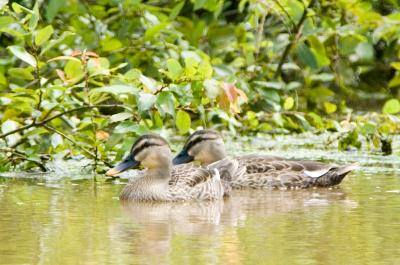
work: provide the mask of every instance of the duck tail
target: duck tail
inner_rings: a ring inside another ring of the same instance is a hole
[[[330,170],[325,174],[317,178],[316,181],[315,185],[317,186],[324,187],[332,186],[340,184],[346,175],[352,171],[359,168],[359,164],[358,163],[354,163],[348,165],[337,167]]]

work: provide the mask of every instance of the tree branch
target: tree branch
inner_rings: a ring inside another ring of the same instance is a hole
[[[105,108],[120,107],[124,107],[123,105],[117,104],[110,104],[108,105],[99,105],[83,106],[73,109],[62,112],[41,121],[40,122],[34,121],[30,124],[20,127],[16,129],[0,135],[0,139],[2,139],[10,135],[23,131],[32,127],[37,127],[42,126],[55,119],[67,114],[75,112],[86,109],[97,108]]]
[[[276,71],[274,75],[274,79],[281,75],[282,69],[282,67],[285,62],[290,51],[298,37],[301,33],[302,26],[306,19],[308,14],[308,9],[312,8],[316,1],[317,0],[311,0],[308,6],[304,7],[304,11],[300,19],[297,24],[293,28],[290,42],[286,46],[279,63]]]

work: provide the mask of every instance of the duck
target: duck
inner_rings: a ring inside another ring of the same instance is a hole
[[[265,188],[274,189],[290,189],[320,187],[330,187],[340,184],[346,175],[359,167],[357,163],[342,166],[313,161],[292,160],[280,157],[263,154],[248,154],[232,158],[238,162],[238,167],[242,172],[238,174],[230,174],[235,177],[225,180],[230,183],[232,189],[241,189],[246,188],[261,189]],[[217,131],[210,129],[198,130],[189,136],[182,149],[172,161],[176,165],[196,161],[200,162],[201,166],[205,166],[227,157],[224,142],[221,134]]]
[[[194,167],[189,170],[184,170],[185,166],[175,168],[173,177],[172,176],[173,167],[172,162],[172,154],[168,142],[163,138],[156,134],[146,134],[139,137],[133,145],[129,154],[118,164],[105,173],[109,176],[115,176],[131,168],[137,168],[141,166],[144,168],[135,179],[130,180],[128,184],[124,187],[119,197],[123,201],[161,202],[217,200],[222,199],[224,195],[228,191],[224,189],[220,176],[233,174],[233,172],[237,172],[238,163],[234,160],[226,159],[208,165],[204,167]],[[176,168],[181,168],[182,170],[177,170]]]

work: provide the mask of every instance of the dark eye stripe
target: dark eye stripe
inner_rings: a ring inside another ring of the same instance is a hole
[[[166,144],[157,143],[153,142],[145,142],[145,143],[139,146],[134,148],[133,150],[132,148],[132,153],[131,151],[133,157],[134,157],[138,154],[145,149],[150,147],[153,146],[162,146]]]
[[[134,157],[142,151],[147,148],[153,146],[162,146],[167,145],[168,147],[168,144],[165,139],[157,135],[149,134],[139,137],[137,140],[134,144],[131,149],[131,155]]]
[[[187,142],[186,146],[183,148],[188,151],[192,148],[197,144],[204,141],[211,140],[215,140],[219,139],[219,137],[213,136],[207,136],[209,137],[205,136],[206,137],[199,136],[201,137],[198,137],[192,141]]]

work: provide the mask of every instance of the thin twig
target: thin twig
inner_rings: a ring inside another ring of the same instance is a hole
[[[34,163],[44,172],[47,172],[47,168],[46,168],[44,163],[31,159],[24,154],[25,153],[20,152],[17,150],[13,148],[9,148],[10,147],[6,148],[0,148],[0,151],[5,152],[9,152],[18,157],[26,161]]]
[[[263,34],[264,30],[264,26],[267,14],[266,13],[262,15],[261,20],[258,26],[256,36],[255,42],[255,46],[256,52],[255,50],[256,56],[258,56],[262,39]]]
[[[55,119],[67,114],[75,112],[86,109],[97,108],[101,108],[120,107],[124,107],[123,105],[117,104],[111,104],[109,105],[99,105],[83,106],[73,109],[62,112],[55,115],[39,122],[35,121],[27,125],[20,127],[16,129],[0,135],[0,139],[2,139],[8,136],[25,130],[33,127],[37,127],[42,126]]]
[[[66,139],[76,146],[77,147],[82,150],[93,158],[96,158],[97,156],[89,150],[84,147],[65,134],[58,130],[46,124],[44,124],[43,127],[50,131],[51,131],[58,134],[65,139]],[[106,161],[102,160],[101,160],[104,164],[110,167],[112,167],[112,165]]]
[[[84,72],[84,89],[86,96],[87,103],[90,107],[91,104],[89,92],[89,74],[87,66],[88,58],[86,55],[86,48],[82,54],[81,61],[83,62]],[[97,127],[93,117],[93,109],[90,109],[90,117],[93,137],[94,147],[94,172],[96,172],[98,161],[98,144],[96,135]]]
[[[308,14],[308,9],[312,8],[316,1],[315,0],[311,0],[308,6],[304,7],[304,11],[299,21],[294,27],[292,31],[291,39],[290,41],[285,48],[279,63],[276,71],[274,75],[274,79],[281,75],[282,69],[282,67],[286,60],[288,55],[289,55],[291,49],[300,35],[301,35],[301,32],[302,26],[306,19]]]

